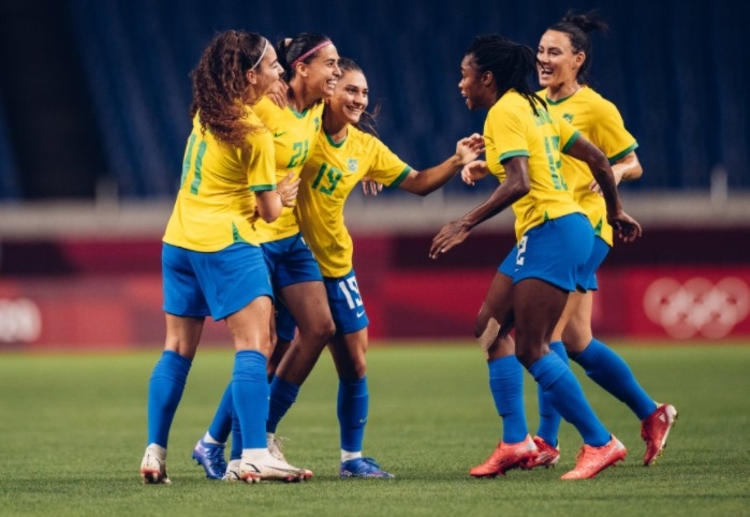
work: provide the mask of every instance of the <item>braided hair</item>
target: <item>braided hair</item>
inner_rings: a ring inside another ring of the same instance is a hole
[[[478,35],[466,50],[466,55],[473,55],[475,61],[480,74],[491,72],[497,85],[499,97],[509,90],[514,89],[529,102],[535,115],[539,115],[536,108],[539,103],[546,108],[546,104],[533,90],[530,84],[529,78],[536,70],[537,61],[534,51],[526,45],[518,44],[499,34]]]
[[[202,131],[210,130],[213,135],[220,140],[236,147],[244,147],[246,136],[260,130],[262,126],[253,126],[246,122],[247,113],[243,98],[249,85],[246,76],[246,72],[258,65],[265,49],[266,39],[259,34],[242,31],[228,30],[215,36],[204,51],[195,69],[190,72],[193,89],[193,95],[190,111],[191,119],[198,113]]]

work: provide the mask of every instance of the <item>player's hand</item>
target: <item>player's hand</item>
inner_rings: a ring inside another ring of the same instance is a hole
[[[456,154],[459,159],[461,164],[465,165],[475,160],[484,152],[485,148],[484,140],[482,136],[476,133],[457,141]]]
[[[295,178],[294,173],[290,171],[287,176],[277,184],[277,191],[281,199],[282,206],[289,208],[290,207],[294,207],[296,203],[296,199],[300,182],[300,177]]]
[[[429,254],[429,258],[436,259],[446,253],[451,249],[460,244],[469,236],[470,230],[466,229],[460,221],[454,221],[446,224],[433,239]]]
[[[288,96],[287,96],[289,88],[288,84],[283,79],[279,79],[268,91],[266,94],[272,102],[281,108],[285,108],[288,103]]]
[[[461,178],[467,185],[474,186],[476,181],[481,180],[489,174],[489,170],[485,161],[483,160],[474,160],[463,167],[461,171]]]
[[[380,191],[381,192],[383,188],[383,184],[376,181],[366,176],[362,178],[361,183],[364,195],[376,197]]]
[[[608,221],[612,226],[617,235],[625,242],[630,243],[642,235],[642,229],[639,223],[623,211],[618,212],[620,213],[608,218]]]
[[[597,182],[595,180],[590,183],[589,188],[592,191],[597,193],[601,195],[602,193],[601,189]]]
[[[622,174],[621,169],[613,168],[612,170],[616,185],[619,185],[622,180]],[[590,190],[597,193],[601,195],[602,193],[601,189],[599,185],[596,180],[592,180],[589,186]]]

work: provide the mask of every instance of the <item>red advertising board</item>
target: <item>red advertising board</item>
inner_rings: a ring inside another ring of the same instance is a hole
[[[157,238],[128,241],[97,241],[3,242],[0,269],[0,349],[45,349],[54,348],[107,349],[129,346],[160,346],[164,338],[164,318],[161,308],[160,244]],[[687,246],[688,238],[666,231],[637,249],[638,244],[616,247],[598,274],[600,289],[594,299],[593,323],[595,335],[606,337],[693,340],[750,339],[750,265],[743,250],[713,256],[714,263],[689,253],[704,247]],[[356,238],[355,267],[360,290],[371,322],[370,334],[373,339],[472,339],[474,321],[499,262],[512,246],[513,235],[475,235],[453,253],[436,261],[427,257],[431,236],[382,235]],[[208,320],[204,332],[204,343],[229,344],[229,336],[223,324]]]
[[[602,330],[633,337],[656,337],[680,339],[700,338],[705,339],[715,339],[750,336],[750,267],[639,267],[635,268],[619,269],[615,272],[603,271],[600,277],[601,290],[598,301],[598,313],[595,322]]]
[[[0,348],[23,347],[27,349],[73,346],[84,349],[105,349],[126,346],[158,345],[163,341],[164,319],[161,309],[161,279],[157,273],[136,275],[0,280]],[[600,335],[640,338],[709,339],[750,338],[750,268],[711,268],[707,267],[657,268],[641,267],[601,271],[600,292],[596,295],[593,321],[595,332]],[[365,305],[371,320],[372,339],[434,338],[472,338],[474,320],[495,271],[482,269],[416,273],[384,270],[378,278],[370,275],[361,287]],[[223,324],[208,320],[204,334],[204,342],[227,343],[229,339]]]

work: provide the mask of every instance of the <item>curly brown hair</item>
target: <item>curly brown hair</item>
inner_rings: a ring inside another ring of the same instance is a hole
[[[228,30],[215,36],[204,51],[196,67],[190,74],[192,80],[193,96],[190,111],[191,119],[198,113],[203,133],[208,129],[218,139],[236,147],[244,147],[247,135],[262,130],[263,126],[250,124],[246,121],[247,109],[243,97],[249,85],[246,76],[246,72],[256,66],[264,51],[267,40],[259,34],[242,31]]]

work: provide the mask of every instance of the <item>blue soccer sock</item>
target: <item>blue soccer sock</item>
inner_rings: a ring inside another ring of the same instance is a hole
[[[266,373],[266,358],[262,353],[252,350],[243,350],[236,353],[232,382],[232,393],[234,404],[242,435],[242,448],[266,448],[265,420],[268,413],[268,406],[269,388]]]
[[[540,420],[537,435],[551,445],[556,447],[558,442],[558,434],[562,418],[555,408],[551,400],[545,396],[541,385],[537,384],[537,390]],[[561,358],[566,365],[568,365],[568,356],[564,345],[562,341],[555,341],[550,343],[549,348]]]
[[[242,445],[242,432],[239,419],[236,411],[233,407],[232,412],[232,427],[231,431],[232,435],[232,440],[230,456],[230,460],[234,460],[241,459],[243,446]]]
[[[657,409],[657,405],[640,386],[627,363],[609,347],[596,339],[592,340],[582,353],[570,357],[576,362],[582,366],[589,377],[599,385],[629,407],[637,416],[642,421]]]
[[[611,436],[595,414],[584,395],[580,384],[570,369],[560,358],[556,353],[548,353],[529,367],[529,371],[543,389],[545,397],[549,397],[555,408],[566,420],[575,426],[582,436],[584,443],[596,447],[602,446],[609,442]]]
[[[230,382],[225,391],[212,421],[207,431],[211,437],[219,443],[226,443],[232,428],[232,416],[234,406],[232,392],[232,386]]]
[[[174,416],[184,390],[187,378],[191,365],[191,360],[172,351],[165,350],[154,368],[149,382],[148,399],[148,445],[155,443],[166,449],[169,433]]]
[[[339,379],[339,386],[337,404],[337,412],[340,428],[340,436],[341,450],[349,452],[358,452],[362,450],[365,429],[369,408],[369,395],[367,381],[367,376],[355,380]]]
[[[523,441],[528,434],[528,430],[526,421],[523,394],[524,387],[523,368],[515,355],[511,355],[488,361],[490,388],[497,411],[503,422],[503,436],[502,441],[506,443],[518,443]]]
[[[266,431],[274,434],[279,423],[288,410],[295,402],[300,389],[300,386],[274,376],[270,384],[270,399],[268,416],[266,424]]]

